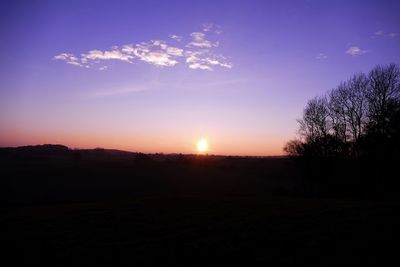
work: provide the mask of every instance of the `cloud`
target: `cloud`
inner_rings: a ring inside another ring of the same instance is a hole
[[[114,50],[108,51],[92,50],[86,53],[81,55],[79,58],[73,54],[69,53],[62,53],[53,57],[53,60],[57,60],[64,61],[69,64],[81,67],[90,68],[93,62],[98,63],[102,60],[118,60],[127,62],[132,63],[131,60],[133,57],[127,54],[125,54],[118,50],[114,48]],[[105,65],[98,70],[103,70],[107,69]]]
[[[198,51],[187,51],[185,55],[186,57],[186,62],[189,66],[189,68],[194,69],[209,70],[213,70],[214,65],[215,66],[219,66],[225,68],[229,68],[229,69],[233,67],[233,64],[228,62],[224,56],[218,54],[212,53],[208,50],[202,50]]]
[[[172,59],[169,57],[171,56],[166,53],[162,51],[152,51],[148,53],[139,58],[142,60],[148,63],[161,66],[173,66],[179,62],[177,61]]]
[[[193,64],[189,64],[189,68],[194,69],[208,70],[212,70],[212,68],[210,66],[199,63],[191,63]]]
[[[222,57],[222,58],[223,59],[218,59],[214,57],[209,57],[204,59],[203,61],[204,61],[209,65],[220,66],[226,68],[232,68],[233,66],[233,64],[225,62],[225,58],[223,58],[222,56],[218,56],[221,58]]]
[[[200,60],[198,56],[202,53],[200,52],[187,51],[185,57],[186,55],[186,63],[192,63],[196,62]]]
[[[383,37],[381,38],[386,37],[393,38],[399,35],[397,34],[399,33],[393,32],[388,33],[382,30],[378,30],[380,31],[376,31],[374,34],[374,37],[378,38],[379,37]]]
[[[213,24],[211,23],[207,23],[203,24],[203,31],[206,32],[210,31],[213,27]]]
[[[74,60],[78,60],[77,59],[73,54],[67,53],[62,53],[53,57],[54,60],[62,60],[67,61],[72,59],[70,58],[74,58]]]
[[[328,56],[327,55],[323,53],[319,53],[316,57],[316,59],[320,60],[324,60],[328,58]]]
[[[195,47],[206,48],[217,47],[219,44],[219,42],[212,43],[211,41],[205,39],[205,35],[206,36],[203,32],[194,32],[189,35],[192,37],[192,42],[191,42],[186,46],[189,47]]]
[[[184,50],[176,47],[167,47],[166,50],[167,53],[172,56],[183,56],[183,54]]]
[[[150,45],[152,45],[156,47],[158,46],[160,48],[164,50],[168,47],[166,43],[164,41],[160,40],[152,40],[151,42],[150,40]]]
[[[82,62],[88,62],[88,60],[118,60],[125,61],[131,63],[131,58],[132,60],[133,56],[125,54],[120,51],[115,49],[116,50],[107,51],[93,50],[89,51],[87,54],[82,54],[80,59],[84,61]]]
[[[177,42],[181,42],[183,38],[182,36],[175,35],[171,34],[173,35],[169,35],[170,38],[177,41]]]
[[[182,56],[184,50],[174,47],[169,47],[164,41],[160,40],[153,40],[149,42],[143,42],[139,44],[133,45],[127,45],[123,46],[122,50],[123,52],[136,57],[140,60],[158,66],[174,66],[179,62],[173,58],[175,57]]]
[[[111,60],[132,63],[136,61],[144,62],[155,66],[164,67],[173,67],[180,63],[182,63],[191,69],[208,70],[212,70],[216,67],[227,68],[232,68],[233,64],[228,61],[226,57],[214,50],[219,46],[219,41],[215,40],[213,42],[207,39],[205,32],[209,35],[216,35],[210,30],[217,26],[212,24],[203,24],[203,32],[192,32],[190,35],[190,42],[181,44],[183,37],[176,35],[168,35],[174,43],[172,45],[167,41],[158,39],[134,44],[128,44],[117,46],[112,46],[110,50],[102,50],[96,49],[90,50],[77,56],[71,53],[62,53],[53,57],[54,60],[63,61],[71,65],[88,68],[92,68],[100,70],[107,70],[108,67],[105,62]],[[95,66],[101,63],[101,66]]]
[[[364,50],[359,47],[355,46],[351,47],[345,52],[348,54],[352,56],[359,56],[364,54],[367,53],[367,50]]]
[[[75,66],[84,67],[84,65],[80,63],[79,59],[73,54],[69,53],[62,53],[53,57],[53,60],[57,60],[64,61],[68,64],[75,65]]]
[[[189,35],[192,37],[193,41],[188,44],[189,48],[190,46],[203,47],[212,47],[211,42],[207,40],[203,39],[205,38],[205,34],[201,32],[194,32]]]
[[[194,32],[190,34],[196,41],[200,41],[204,39],[205,35],[204,33],[200,32]]]

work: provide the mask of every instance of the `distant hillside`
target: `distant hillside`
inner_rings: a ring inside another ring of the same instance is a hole
[[[44,155],[60,155],[65,154],[70,152],[70,149],[66,146],[58,144],[45,144],[41,145],[35,145],[16,147],[12,147],[0,148],[0,150],[2,154],[7,153],[7,154],[11,153],[20,154]]]
[[[91,157],[104,156],[121,156],[134,155],[138,153],[131,152],[112,149],[94,148],[96,149],[71,149],[64,145],[58,144],[44,144],[42,145],[33,145],[17,147],[6,147],[0,148],[0,155],[35,158],[52,157],[76,157],[87,156]]]

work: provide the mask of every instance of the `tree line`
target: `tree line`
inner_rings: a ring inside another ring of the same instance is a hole
[[[399,66],[395,64],[378,65],[367,74],[359,73],[354,75],[346,81],[342,82],[336,87],[323,96],[319,96],[309,100],[303,111],[303,117],[298,120],[299,126],[298,137],[287,142],[284,148],[285,152],[292,156],[298,156],[316,158],[348,158],[352,159],[367,158],[393,158],[399,155],[400,151],[400,73]]]

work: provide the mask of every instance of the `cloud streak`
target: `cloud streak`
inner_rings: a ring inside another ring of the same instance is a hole
[[[90,60],[96,61],[101,60],[118,60],[125,61],[131,63],[132,56],[125,54],[120,51],[116,49],[109,51],[92,50],[90,51],[86,54],[82,54],[81,57],[81,61],[86,63]]]
[[[80,60],[73,54],[69,53],[62,53],[53,57],[53,60],[58,60],[66,62],[67,64],[76,65],[74,66],[84,67],[84,66]]]
[[[120,46],[114,46],[109,50],[104,51],[96,49],[83,53],[78,56],[71,53],[61,53],[53,57],[53,60],[62,61],[73,66],[88,68],[96,68],[100,70],[105,70],[109,67],[104,63],[111,60],[116,61],[120,61],[131,64],[135,62],[143,62],[160,67],[174,67],[180,63],[186,64],[188,68],[196,70],[204,70],[213,71],[216,67],[229,69],[234,66],[226,57],[216,51],[220,41],[215,40],[215,32],[210,31],[214,28],[214,24],[203,24],[203,32],[193,32],[189,34],[190,40],[186,44],[182,42],[184,38],[177,35],[168,35],[172,43],[162,40],[154,40],[133,44],[127,44]],[[213,42],[208,38],[214,37]],[[101,63],[100,67],[96,66]]]
[[[203,31],[206,32],[210,31],[213,27],[214,25],[211,23],[204,23],[203,26]]]
[[[187,47],[195,47],[206,48],[217,47],[219,44],[219,42],[214,42],[214,43],[206,39],[206,34],[202,32],[194,32],[189,35],[192,37],[192,41],[188,44],[187,43]]]
[[[328,56],[327,55],[323,53],[319,53],[316,57],[317,60],[324,60],[328,58]]]
[[[137,92],[142,92],[147,90],[145,87],[141,86],[137,87],[129,87],[116,89],[100,91],[94,92],[89,95],[88,96],[88,97],[93,98],[99,98],[112,96],[126,94]]]
[[[394,32],[386,32],[382,30],[381,30],[374,32],[374,36],[375,38],[380,37],[386,37],[393,38],[398,36],[398,33]]]
[[[172,34],[168,36],[170,37],[170,38],[178,42],[181,42],[183,38],[184,37],[180,36]]]
[[[355,56],[359,56],[364,54],[367,53],[367,50],[364,50],[359,47],[355,46],[351,47],[346,50],[346,54],[348,54],[354,57]]]

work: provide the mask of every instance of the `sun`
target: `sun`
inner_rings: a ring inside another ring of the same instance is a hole
[[[199,153],[203,153],[207,151],[208,149],[208,144],[207,139],[203,138],[202,138],[198,140],[197,145],[197,150]]]

